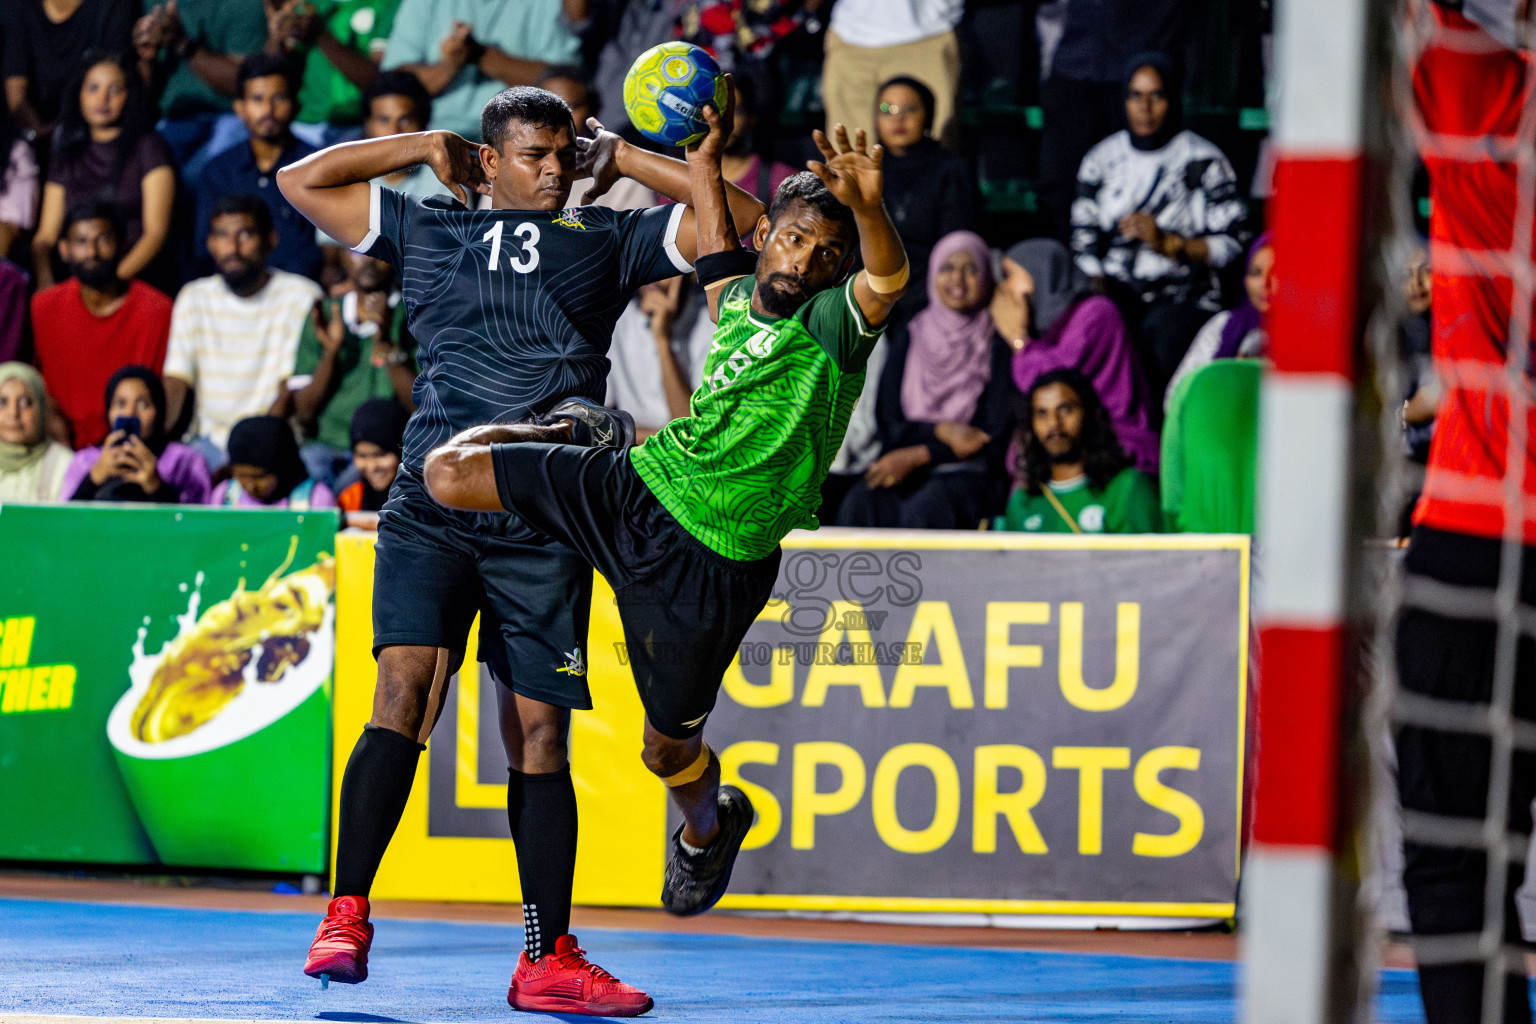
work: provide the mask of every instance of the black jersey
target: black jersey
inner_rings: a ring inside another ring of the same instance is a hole
[[[624,212],[596,206],[547,211],[497,209],[469,210],[445,194],[420,199],[375,184],[371,186],[369,232],[355,250],[393,264],[398,273],[420,372],[412,393],[417,408],[406,427],[403,464],[419,473],[426,455],[457,432],[485,423],[514,422],[544,411],[562,398],[580,395],[601,403],[605,396],[609,346],[615,323],[638,286],[692,270],[675,245],[683,205]]]

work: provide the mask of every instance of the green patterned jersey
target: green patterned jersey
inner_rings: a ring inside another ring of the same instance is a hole
[[[662,504],[689,533],[722,556],[745,561],[766,557],[792,528],[816,528],[821,485],[843,438],[852,409],[862,389],[866,360],[881,329],[869,326],[853,297],[852,282],[819,293],[788,318],[773,318],[749,309],[755,278],[748,276],[729,282],[718,297],[719,320],[705,364],[702,385],[692,396],[689,417],[676,420],[632,450],[631,459],[638,474]]]

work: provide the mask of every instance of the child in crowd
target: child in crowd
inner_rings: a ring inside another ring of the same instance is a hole
[[[338,506],[346,513],[347,525],[377,529],[377,515],[387,499],[402,459],[403,437],[408,415],[405,409],[392,398],[372,398],[361,404],[352,417],[350,433],[353,464],[360,477],[343,489],[337,497]]]
[[[228,447],[231,478],[220,483],[214,489],[211,504],[224,507],[289,509],[295,512],[336,507],[335,497],[327,486],[310,479],[301,460],[296,439],[286,419],[274,416],[255,416],[236,422],[229,436]]]

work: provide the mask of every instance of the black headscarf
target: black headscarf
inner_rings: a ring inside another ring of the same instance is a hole
[[[1183,128],[1182,112],[1183,78],[1179,64],[1172,57],[1159,52],[1144,52],[1133,57],[1127,65],[1123,80],[1122,99],[1128,97],[1131,81],[1137,71],[1143,68],[1150,68],[1159,74],[1168,103],[1168,111],[1159,131],[1150,136],[1142,137],[1128,131],[1132,146],[1138,150],[1149,151],[1161,149]]]
[[[394,399],[376,397],[363,402],[354,413],[350,426],[350,442],[354,446],[360,442],[367,442],[398,456],[403,456],[403,436],[409,413]]]
[[[1034,291],[1030,307],[1029,334],[1035,338],[1043,338],[1090,289],[1089,279],[1076,265],[1066,247],[1056,239],[1036,238],[1018,242],[1006,251],[1005,256],[1030,274],[1034,282]]]
[[[254,466],[275,475],[279,482],[272,495],[266,498],[267,504],[283,500],[308,477],[293,432],[285,418],[273,416],[257,416],[238,421],[230,432],[227,448],[231,464]]]
[[[141,437],[143,441],[157,457],[162,454],[168,442],[166,421],[167,411],[167,401],[161,377],[151,369],[141,365],[128,365],[117,370],[110,378],[105,388],[104,407],[108,412],[110,429],[110,408],[116,391],[122,380],[133,379],[142,382],[148,391],[151,402],[157,412],[153,430]]]

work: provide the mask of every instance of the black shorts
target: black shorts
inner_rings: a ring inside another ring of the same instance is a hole
[[[715,703],[720,683],[744,636],[771,596],[778,574],[781,550],[753,562],[734,561],[715,552],[688,533],[655,497],[631,466],[628,449],[572,447],[568,445],[520,443],[492,446],[497,486],[503,504],[532,525],[581,553],[613,586],[624,626],[627,654],[650,725],[665,735],[682,740],[700,732]]]
[[[380,514],[373,595],[374,651],[396,644],[447,648],[455,671],[463,658],[469,629],[477,612],[481,614],[478,657],[513,692],[562,707],[588,710],[592,705],[586,678],[586,645],[592,581],[592,567],[580,554],[510,515],[465,513],[443,508],[429,495],[420,477],[402,467]]]
[[[1500,541],[1420,527],[1414,529],[1405,564],[1410,599],[1401,613],[1396,633],[1396,658],[1400,684],[1405,691],[1472,707],[1486,707],[1493,698],[1497,629],[1490,592],[1499,584]],[[1486,735],[1404,724],[1396,734],[1398,791],[1403,808],[1463,819],[1474,828],[1486,814],[1493,746]],[[1425,935],[1477,931],[1483,924],[1486,857],[1481,851],[1408,842],[1405,847],[1405,884],[1414,931]],[[1508,811],[1510,832],[1528,833],[1532,825],[1532,802],[1536,797],[1536,755],[1519,751],[1512,756]],[[1536,640],[1522,634],[1516,644],[1513,716],[1522,723],[1536,721]],[[1485,592],[1486,608],[1466,607],[1439,612],[1412,604],[1412,591],[1421,582]],[[1525,548],[1519,591],[1522,605],[1536,604],[1536,548]],[[1523,876],[1523,865],[1512,865],[1506,900],[1507,940],[1521,942],[1512,896]],[[1481,985],[1481,965],[1475,970],[1477,987]]]

